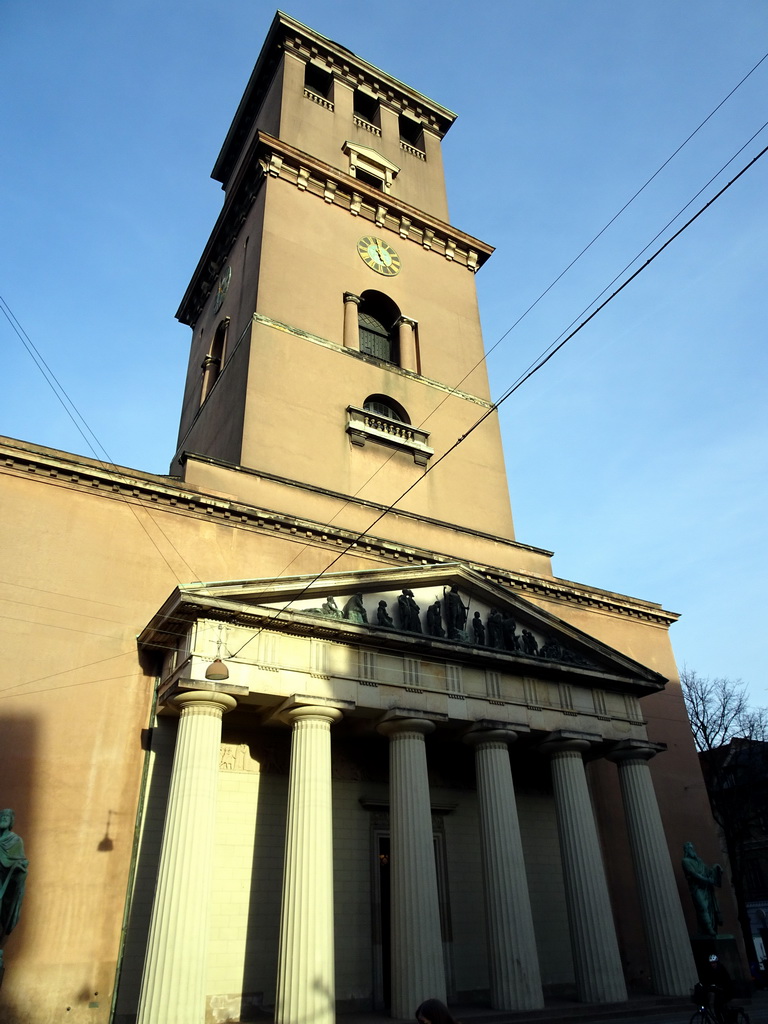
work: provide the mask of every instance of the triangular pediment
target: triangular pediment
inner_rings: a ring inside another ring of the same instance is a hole
[[[337,640],[354,645],[400,650],[416,656],[465,661],[477,659],[505,670],[557,679],[579,677],[584,683],[645,693],[661,689],[666,679],[517,594],[491,582],[462,563],[438,564],[305,576],[181,585],[142,633],[140,643],[149,646],[159,645],[170,621],[176,634],[180,619],[212,618],[249,626]]]
[[[377,165],[391,172],[393,177],[397,175],[400,170],[399,166],[395,164],[376,150],[372,148],[346,140],[342,148],[345,153],[354,155],[358,160],[375,166]]]

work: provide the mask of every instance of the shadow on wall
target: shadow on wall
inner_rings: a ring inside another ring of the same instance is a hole
[[[21,837],[30,866],[19,922],[10,935],[1,940],[4,952],[5,968],[0,989],[0,1020],[5,1024],[33,1024],[18,984],[19,973],[24,964],[25,956],[34,944],[35,922],[45,919],[41,888],[35,884],[35,855],[44,826],[38,819],[33,802],[35,787],[37,752],[37,726],[34,716],[9,713],[2,713],[0,717],[0,808],[11,808],[15,813],[13,831]]]
[[[153,900],[178,722],[177,718],[159,718],[152,729],[143,731],[144,749],[150,749],[150,771],[144,802],[142,833],[137,852],[136,869],[119,977],[117,983],[114,1024],[131,1024],[135,1021]],[[105,836],[99,845],[99,849],[105,849],[107,843],[111,843],[108,818]]]

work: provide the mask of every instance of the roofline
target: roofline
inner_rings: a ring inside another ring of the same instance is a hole
[[[401,93],[416,105],[428,108],[433,120],[439,123],[441,137],[445,135],[457,117],[454,112],[383,71],[346,48],[278,10],[272,22],[243,95],[211,173],[213,179],[225,184],[237,161],[240,149],[261,106],[261,101],[274,75],[286,36],[290,32],[304,39],[310,46],[321,47],[343,67],[352,63],[361,71],[379,80],[391,90]],[[241,146],[235,145],[239,137]]]

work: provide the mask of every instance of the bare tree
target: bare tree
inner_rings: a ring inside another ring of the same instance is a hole
[[[705,678],[686,668],[680,673],[683,695],[703,771],[713,815],[720,829],[729,858],[739,917],[750,960],[755,957],[747,906],[748,887],[745,875],[748,860],[754,862],[759,849],[767,845],[768,800],[766,796],[768,777],[768,709],[750,707],[745,682],[723,678]]]
[[[721,747],[736,738],[767,740],[768,712],[763,708],[755,709],[750,706],[745,682],[721,677],[712,679],[700,676],[696,672],[685,667],[680,675],[682,690],[696,745],[699,751],[711,751]]]

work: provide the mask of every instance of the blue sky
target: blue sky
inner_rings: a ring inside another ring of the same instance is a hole
[[[208,177],[275,10],[266,3],[74,0],[67,4],[7,5],[0,51],[2,137],[0,291],[111,457],[118,464],[164,473],[174,448],[190,332],[172,318],[222,202],[220,187]],[[768,420],[766,398],[767,155],[500,410],[518,540],[554,550],[557,575],[658,602],[684,616],[671,630],[678,661],[706,675],[724,675],[748,682],[754,704],[765,704]],[[498,248],[477,279],[486,344],[492,346],[768,50],[768,7],[760,0],[642,0],[494,0],[478,3],[395,0],[381,8],[358,1],[296,0],[286,11],[460,114],[444,145],[452,222]],[[493,391],[498,397],[746,142],[746,148],[689,209],[693,212],[768,142],[768,129],[749,142],[767,118],[768,59],[488,358]],[[0,434],[90,454],[4,319],[0,325],[5,383]]]

